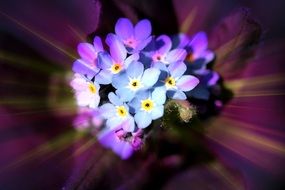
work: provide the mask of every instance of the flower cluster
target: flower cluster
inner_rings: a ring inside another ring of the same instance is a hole
[[[174,99],[179,100],[185,100],[190,97],[200,98],[204,99],[204,94],[199,91],[195,92],[196,88],[202,89],[217,82],[218,77],[217,73],[207,69],[206,65],[214,59],[214,54],[207,47],[207,41],[206,34],[202,32],[198,33],[191,39],[185,35],[179,35],[171,37],[164,35],[156,37],[151,35],[152,29],[150,21],[146,19],[139,21],[135,26],[126,18],[120,18],[115,25],[115,33],[107,34],[104,44],[99,36],[95,36],[93,44],[87,43],[80,43],[78,46],[78,51],[80,58],[75,61],[73,65],[74,77],[71,84],[75,92],[77,103],[79,107],[88,107],[93,118],[99,131],[97,135],[100,142],[107,147],[109,147],[123,158],[127,158],[132,154],[133,150],[140,148],[143,142],[143,133],[144,129],[150,126],[154,120],[161,118],[164,114],[165,104],[168,100]]]

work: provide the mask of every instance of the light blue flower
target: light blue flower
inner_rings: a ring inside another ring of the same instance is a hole
[[[139,55],[138,54],[134,54],[128,57],[127,56],[127,52],[124,46],[120,40],[113,34],[109,34],[106,40],[109,46],[110,54],[106,52],[102,52],[98,54],[98,67],[102,70],[95,76],[95,80],[100,84],[110,84],[112,81],[112,77],[117,74],[126,69],[131,62],[139,59]]]
[[[128,67],[126,71],[121,73],[118,75],[114,76],[112,83],[113,86],[117,89],[116,93],[120,96],[123,101],[129,101],[133,99],[135,95],[138,91],[147,89],[152,87],[157,81],[160,74],[160,70],[156,68],[149,68],[145,70],[144,69],[143,63],[135,61],[137,62],[132,62]]]
[[[171,63],[168,67],[164,66],[165,67],[161,69],[163,70],[163,75],[161,75],[159,81],[157,85],[158,86],[166,91],[167,97],[174,99],[177,99],[184,100],[187,98],[184,92],[190,91],[191,90],[195,88],[199,83],[199,79],[194,76],[190,75],[183,75],[187,69],[186,65],[182,62],[173,62],[175,63]]]
[[[117,128],[120,127],[124,129],[125,131],[129,132],[133,132],[135,127],[134,120],[133,116],[129,113],[129,108],[127,104],[122,101],[121,100],[121,99],[112,92],[110,93],[109,93],[108,97],[111,103],[107,103],[101,106],[100,108],[100,112],[103,118],[107,119],[106,126],[111,129]]]
[[[137,124],[138,128],[145,128],[149,126],[151,124],[152,120],[155,120],[163,116],[164,110],[164,106],[163,104],[165,103],[166,99],[165,91],[160,88],[156,88],[152,90],[143,91],[139,92],[136,96],[129,104],[131,109],[135,112],[135,116],[134,116],[136,124]]]

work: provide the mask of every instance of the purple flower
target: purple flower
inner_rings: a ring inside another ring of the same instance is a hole
[[[109,148],[110,148],[118,155],[123,159],[127,159],[132,155],[134,150],[129,142],[125,141],[124,140],[117,137],[116,132],[118,130],[120,130],[120,127],[116,128],[118,129],[113,129],[105,128],[104,130],[100,131],[97,136],[99,141],[104,147]]]
[[[75,74],[74,78],[71,82],[70,84],[73,88],[75,91],[75,95],[77,100],[77,104],[80,106],[88,106],[92,108],[97,108],[99,104],[100,100],[99,92],[100,86],[95,82],[90,81],[89,79],[85,78],[79,74]]]
[[[162,35],[155,39],[150,43],[146,49],[145,54],[148,57],[152,60],[152,66],[158,63],[162,63],[168,65],[168,64],[184,60],[186,56],[186,52],[184,49],[180,48],[171,50],[172,44],[171,40],[168,36],[164,35]]]
[[[94,38],[93,45],[88,43],[80,43],[77,48],[77,50],[81,58],[82,59],[78,59],[74,62],[72,70],[75,72],[83,75],[87,75],[88,78],[92,78],[95,74],[97,74],[100,69],[99,69],[97,65],[97,61],[98,53],[104,51],[101,39],[97,36]]]
[[[117,22],[115,26],[115,32],[116,34],[127,48],[130,54],[131,53],[135,53],[141,50],[150,42],[152,37],[150,36],[152,30],[150,21],[146,19],[139,21],[134,27],[132,23],[131,23],[129,19],[125,18],[120,18]]]
[[[144,89],[144,90],[152,87],[157,81],[160,74],[160,70],[155,68],[149,68],[145,70],[143,64],[140,62],[132,62],[129,66],[126,71],[114,77],[113,80],[112,85],[117,89],[116,93],[120,96],[123,101],[128,101],[132,100],[137,92]]]
[[[135,111],[135,116],[134,116],[136,124],[137,124],[138,128],[145,128],[149,126],[153,120],[157,119],[163,116],[164,111],[164,107],[163,104],[165,103],[166,99],[165,92],[163,89],[159,88],[155,88],[155,89],[151,91],[149,90],[146,91],[142,91],[136,95],[136,97],[129,103],[131,108]]]
[[[175,62],[170,64],[167,68],[168,72],[162,76],[160,82],[161,82],[163,86],[158,88],[162,88],[168,92],[166,93],[169,98],[176,99],[184,100],[187,98],[184,92],[190,91],[191,90],[195,88],[199,83],[199,79],[194,76],[190,75],[183,75],[187,69],[186,65],[182,62]]]
[[[117,96],[116,96],[113,92],[109,93],[108,97],[111,103],[107,103],[101,106],[100,109],[101,116],[107,119],[106,126],[110,128],[111,129],[118,128],[116,127],[121,126],[125,131],[129,132],[133,132],[135,127],[134,120],[134,118],[129,113],[129,109],[128,105],[121,101],[119,97]]]
[[[98,58],[98,67],[102,70],[96,75],[95,80],[100,84],[110,84],[112,81],[112,77],[117,74],[126,69],[131,62],[137,60],[139,58],[138,54],[134,54],[128,57],[127,58],[127,53],[126,49],[120,40],[113,34],[109,34],[106,40],[109,46],[110,50],[110,54],[106,52],[99,53]]]
[[[198,74],[202,72],[206,69],[206,65],[211,61],[212,61],[214,57],[214,53],[208,49],[208,42],[207,38],[206,33],[202,32],[200,32],[193,36],[194,37],[190,40],[186,35],[180,35],[180,45],[177,47],[185,48],[187,52],[186,60],[185,60],[188,66],[188,68],[191,72],[198,73]]]

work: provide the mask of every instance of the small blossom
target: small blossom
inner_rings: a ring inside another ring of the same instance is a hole
[[[214,53],[208,49],[208,42],[206,34],[204,32],[200,32],[193,36],[194,37],[190,40],[188,37],[184,35],[180,35],[181,42],[180,43],[179,47],[185,48],[187,52],[187,55],[185,60],[190,71],[198,74],[202,72],[206,69],[206,65],[211,61],[214,59]]]
[[[96,36],[94,39],[93,45],[88,43],[80,43],[77,48],[77,50],[81,58],[82,59],[78,59],[74,62],[72,70],[76,73],[89,76],[88,77],[88,78],[92,78],[94,75],[98,73],[100,69],[99,69],[97,65],[97,61],[98,53],[104,51],[101,39],[99,38],[101,37]]]
[[[164,107],[163,104],[165,103],[166,99],[165,91],[160,88],[155,88],[155,89],[151,91],[150,90],[139,92],[136,96],[130,103],[130,107],[134,110],[135,114],[134,118],[136,123],[139,128],[145,128],[149,126],[153,120],[157,119],[163,116],[164,111]]]
[[[132,100],[137,92],[144,89],[147,89],[151,87],[157,82],[160,72],[160,70],[155,68],[149,68],[145,70],[143,64],[140,62],[132,62],[129,66],[126,71],[114,77],[113,80],[112,85],[117,89],[116,93],[120,96],[123,101],[128,101]]]
[[[122,140],[117,137],[115,132],[121,128],[113,129],[106,128],[104,129],[98,133],[97,137],[99,141],[104,147],[109,148],[110,148],[118,155],[123,159],[127,159],[132,155],[134,150],[130,144],[129,142]]]
[[[182,75],[185,73],[186,69],[186,65],[182,62],[177,62],[170,64],[166,69],[166,66],[164,70],[167,70],[167,73],[161,76],[160,84],[161,82],[163,87],[159,87],[164,89],[167,91],[167,95],[169,98],[176,99],[184,100],[187,98],[184,92],[186,92],[191,90],[195,88],[199,83],[199,79],[194,76],[190,75]]]
[[[107,37],[107,42],[109,46],[110,50],[110,54],[106,52],[99,53],[98,60],[98,67],[103,70],[101,70],[96,77],[96,81],[101,84],[110,84],[112,81],[112,77],[117,74],[126,69],[131,62],[137,60],[139,58],[138,54],[134,54],[128,57],[127,56],[127,52],[123,44],[118,39],[114,34],[109,34]]]
[[[127,48],[130,54],[131,53],[135,53],[143,49],[151,40],[151,31],[152,29],[149,20],[145,19],[138,22],[134,27],[132,23],[131,23],[129,19],[125,18],[120,18],[117,22],[115,26],[115,32],[116,34]]]
[[[172,44],[171,40],[168,36],[164,35],[162,35],[155,39],[150,43],[146,49],[145,53],[147,57],[149,57],[152,61],[152,65],[154,65],[158,63],[162,63],[167,65],[174,62],[182,61],[184,60],[186,56],[186,52],[184,49],[180,48],[171,50]]]
[[[120,126],[126,131],[129,132],[133,132],[134,130],[135,125],[134,122],[134,118],[129,113],[129,108],[127,104],[120,100],[118,96],[117,96],[112,92],[110,93],[109,93],[108,97],[111,103],[107,103],[101,106],[100,108],[102,116],[103,117],[106,119],[107,119],[106,126],[112,129],[117,127]]]
[[[77,100],[77,104],[80,106],[89,106],[90,108],[94,108],[98,107],[100,100],[99,92],[100,86],[95,82],[93,82],[89,80],[78,74],[75,74],[74,78],[71,82],[71,85],[75,91],[75,95]]]

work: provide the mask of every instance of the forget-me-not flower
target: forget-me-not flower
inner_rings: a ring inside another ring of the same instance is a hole
[[[155,120],[163,116],[164,110],[164,106],[163,104],[165,103],[166,99],[165,91],[163,89],[159,88],[154,88],[156,89],[150,90],[142,91],[138,93],[134,99],[129,103],[131,108],[132,108],[135,113],[135,116],[134,116],[136,124],[137,124],[138,128],[145,128],[149,126],[151,124],[152,120]]]
[[[145,70],[144,69],[144,65],[140,62],[135,61],[137,62],[132,62],[126,70],[127,71],[123,72],[118,75],[114,76],[112,84],[116,89],[116,93],[120,96],[123,101],[129,101],[133,99],[136,93],[140,90],[147,89],[153,86],[157,81],[160,74],[160,70],[156,68],[149,68]]]
[[[108,97],[111,103],[107,103],[101,106],[100,109],[101,116],[107,119],[106,126],[112,129],[119,127],[119,126],[125,130],[123,131],[132,132],[133,132],[135,127],[134,120],[133,116],[129,114],[129,108],[127,104],[120,100],[121,99],[112,92],[110,93],[109,93]]]

